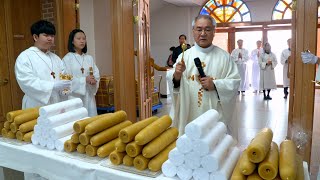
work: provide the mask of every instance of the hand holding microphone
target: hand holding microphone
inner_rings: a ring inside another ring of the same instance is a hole
[[[202,66],[202,64],[199,58],[198,57],[194,59],[194,62],[197,68],[201,78],[200,79],[200,83],[205,90],[207,91],[211,90],[215,90],[215,87],[211,77],[207,77],[204,72]]]

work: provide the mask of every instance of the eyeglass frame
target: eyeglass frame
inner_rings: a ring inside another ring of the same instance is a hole
[[[214,28],[208,27],[203,28],[203,29],[199,27],[199,29],[196,27],[192,29],[198,34],[199,35],[200,35],[204,32],[206,34],[208,34],[214,31],[216,29],[213,27]]]

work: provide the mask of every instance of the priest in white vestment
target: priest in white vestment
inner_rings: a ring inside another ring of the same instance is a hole
[[[220,120],[224,122],[228,128],[229,131],[236,139],[238,127],[236,121],[232,121],[232,116],[234,111],[235,99],[236,94],[239,87],[240,77],[237,66],[228,53],[220,48],[211,44],[214,37],[216,23],[214,19],[207,15],[198,15],[193,22],[193,34],[195,42],[195,46],[192,47],[179,56],[173,70],[168,71],[167,79],[173,88],[173,110],[170,114],[173,119],[173,125],[179,129],[179,134],[183,136],[185,126],[190,122],[208,110],[213,109],[217,110],[220,114]],[[199,78],[199,72],[194,62],[194,58],[200,58],[205,77]]]
[[[264,48],[264,53],[259,57],[260,73],[260,90],[263,90],[264,96],[264,100],[272,100],[272,98],[270,95],[270,93],[271,89],[275,89],[277,88],[276,84],[274,68],[276,67],[277,63],[277,59],[275,54],[271,52],[271,47],[269,43],[265,43]]]
[[[287,40],[288,46],[288,48],[283,50],[281,56],[281,63],[283,66],[283,82],[284,94],[284,98],[287,99],[288,93],[288,89],[290,85],[289,72],[289,67],[291,52],[291,39],[289,39]]]
[[[232,60],[236,62],[240,74],[241,80],[240,84],[239,89],[238,91],[242,93],[243,96],[245,92],[249,87],[249,83],[248,68],[247,63],[249,59],[249,55],[248,50],[244,49],[243,46],[243,40],[241,39],[237,40],[238,48],[234,49],[231,54]]]
[[[256,93],[258,92],[260,88],[259,89],[260,81],[260,69],[258,60],[260,56],[263,52],[262,43],[259,39],[256,43],[257,46],[258,47],[251,52],[252,69],[251,86],[253,88],[253,92]]]
[[[50,51],[51,46],[54,45],[55,29],[54,25],[50,22],[44,20],[40,20],[31,26],[31,32],[35,45],[23,51],[16,60],[15,67],[15,73],[16,79],[21,89],[25,94],[22,101],[22,109],[30,108],[38,106],[42,106],[59,102],[62,100],[61,92],[66,89],[70,89],[71,85],[71,81],[67,80],[59,80],[59,74],[64,72],[64,66],[60,58],[55,54]],[[36,174],[30,173],[25,173],[25,180],[29,180],[46,179]]]
[[[71,74],[73,77],[72,81],[71,94],[67,97],[70,99],[76,98],[80,98],[83,102],[84,106],[88,111],[88,116],[92,117],[97,115],[97,111],[95,98],[99,85],[100,77],[98,68],[92,56],[87,54],[87,46],[85,33],[81,29],[76,29],[71,32],[69,36],[68,47],[69,52],[64,56],[63,61],[65,65],[67,74]]]

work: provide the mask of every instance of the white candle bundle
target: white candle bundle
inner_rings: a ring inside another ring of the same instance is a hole
[[[167,161],[163,163],[162,168],[162,172],[165,176],[170,177],[174,177],[177,173],[177,166],[176,166],[169,160],[167,160]]]
[[[55,143],[55,148],[59,151],[63,151],[64,149],[64,145],[65,141],[69,140],[69,138],[70,140],[72,135],[70,135],[56,140],[55,141],[54,145]]]
[[[180,179],[183,180],[188,180],[192,178],[193,170],[189,168],[184,164],[180,166],[179,166],[177,170],[177,174]]]
[[[176,146],[180,152],[185,153],[187,153],[191,151],[192,149],[192,145],[193,141],[188,137],[185,134],[183,135],[177,139]]]
[[[194,170],[193,173],[193,179],[196,180],[209,180],[210,176],[210,174],[203,168],[198,168]]]
[[[231,135],[227,135],[227,126],[222,122],[218,122],[219,114],[214,110],[210,110],[208,111],[191,122],[185,127],[185,134],[179,137],[176,144],[176,148],[172,149],[169,154],[169,158],[167,162],[162,165],[162,169],[165,176],[172,177],[177,174],[178,178],[184,180],[194,179],[195,180],[209,180],[211,176],[219,180],[220,177],[225,178],[229,178],[231,172],[235,166],[234,159],[237,160],[239,155],[239,151],[237,147],[232,147],[236,144]],[[173,168],[174,173],[168,169]]]
[[[194,141],[193,146],[193,151],[197,152],[200,156],[202,156],[207,154],[212,150],[222,137],[224,137],[227,132],[227,129],[224,123],[220,122],[218,122],[214,127],[204,138],[200,139]]]
[[[50,133],[50,135],[51,139],[56,140],[72,134],[74,132],[73,127],[73,126],[76,121],[73,121],[68,123],[64,125],[63,125],[53,128],[49,131]]]
[[[46,123],[43,125],[51,128],[59,126],[73,121],[81,119],[88,116],[88,113],[86,108],[83,107],[78,109],[73,110],[47,118],[44,123]]]
[[[169,153],[169,159],[174,165],[178,166],[184,163],[185,155],[182,153],[176,148],[172,149]]]
[[[195,152],[192,151],[192,152],[187,153],[185,156],[185,164],[188,168],[193,169],[199,168],[201,164],[201,159],[199,155]]]
[[[210,175],[210,180],[228,180],[230,177],[233,170],[240,155],[240,150],[236,147],[232,147],[234,148],[230,149],[229,153],[220,170],[215,172]]]
[[[80,98],[76,98],[74,99],[73,99],[57,103],[49,105],[42,107],[39,109],[39,113],[41,117],[45,118],[59,114],[76,109],[83,107],[83,103],[81,99]]]
[[[232,137],[230,135],[226,135],[216,147],[212,153],[203,157],[202,156],[201,163],[202,167],[203,167],[209,172],[217,171],[220,167],[222,163],[222,162],[225,158],[229,148],[233,145],[234,145],[234,141]]]
[[[212,109],[209,110],[188,124],[187,124],[185,128],[185,132],[188,137],[192,139],[198,139],[208,133],[212,128],[218,122],[219,118],[219,114],[216,110]]]

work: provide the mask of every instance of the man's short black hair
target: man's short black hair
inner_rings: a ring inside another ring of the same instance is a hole
[[[73,40],[76,34],[76,33],[81,32],[84,34],[85,34],[84,31],[83,31],[80,29],[74,29],[74,30],[70,32],[68,42],[68,51],[71,52],[76,52],[75,48],[74,47]],[[82,50],[83,53],[86,53],[87,51],[87,42]]]
[[[31,26],[31,34],[32,36],[35,35],[39,36],[42,32],[43,33],[50,35],[55,35],[56,33],[55,27],[51,22],[44,20],[40,20],[36,22]]]
[[[186,41],[187,39],[186,35],[182,34],[179,36],[179,40],[182,36],[183,37],[185,38]]]

